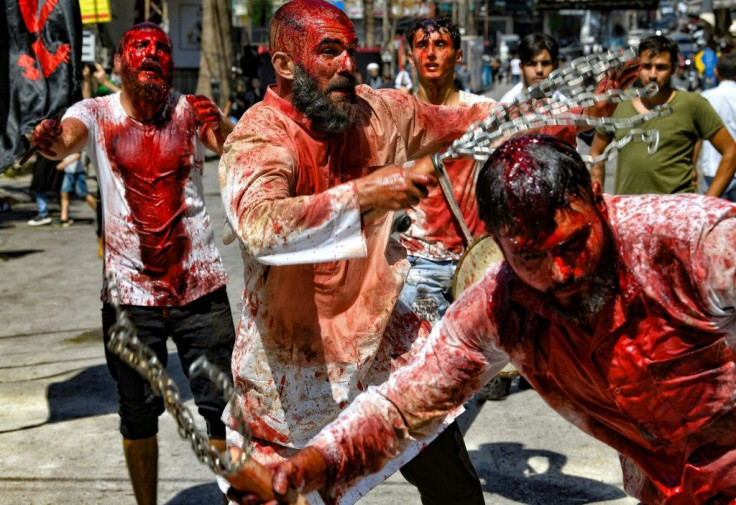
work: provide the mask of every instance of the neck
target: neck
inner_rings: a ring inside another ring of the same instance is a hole
[[[419,84],[418,97],[420,101],[435,105],[458,105],[460,102],[460,94],[454,87],[453,79],[450,79],[443,82],[427,81],[420,80]]]
[[[164,95],[163,99],[155,102],[149,102],[140,100],[132,96],[130,92],[123,89],[121,93],[121,105],[128,116],[135,120],[143,123],[150,122],[159,117],[166,104],[166,99],[168,96],[168,92]]]
[[[640,99],[642,104],[646,107],[650,109],[656,106],[661,105],[668,102],[671,98],[675,90],[668,86],[661,90],[653,97],[641,97]]]

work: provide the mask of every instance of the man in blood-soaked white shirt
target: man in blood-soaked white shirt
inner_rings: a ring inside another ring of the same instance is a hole
[[[106,343],[116,316],[112,301],[121,304],[137,328],[138,337],[155,352],[165,366],[168,355],[165,340],[172,335],[185,370],[201,355],[223,370],[229,370],[235,332],[226,291],[227,276],[215,245],[210,220],[205,207],[202,180],[205,146],[219,153],[232,125],[224,119],[217,106],[205,97],[184,96],[170,91],[173,74],[172,47],[168,36],[159,26],[146,22],[127,31],[121,39],[114,66],[122,74],[122,92],[83,101],[69,108],[62,121],[44,120],[34,131],[34,141],[44,155],[57,159],[84,148],[97,168],[102,203],[105,284],[103,291],[103,327]],[[128,470],[138,503],[156,503],[157,484],[157,442],[158,418],[164,410],[162,399],[154,395],[148,382],[113,354],[106,352],[109,370],[118,384],[120,427]],[[201,379],[190,382],[193,394],[214,445],[224,450],[225,426],[220,418],[226,403],[221,391]],[[117,286],[117,300],[111,300],[106,277],[113,276]]]
[[[468,398],[510,360],[549,405],[572,424],[619,451],[625,491],[647,505],[736,505],[736,206],[724,200],[693,195],[603,196],[574,148],[553,137],[535,135],[509,141],[493,153],[479,175],[477,196],[481,216],[506,257],[452,305],[419,354],[385,383],[360,395],[336,420],[317,435],[308,446],[274,469],[273,487],[281,499],[289,486],[305,491],[337,487],[381,468],[413,440],[432,430],[443,416]]]

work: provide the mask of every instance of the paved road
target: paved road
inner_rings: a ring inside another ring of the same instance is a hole
[[[29,227],[25,222],[36,213],[28,192],[30,176],[11,180],[0,176],[0,194],[14,200],[13,211],[0,216],[0,405],[0,504],[26,504],[30,505],[95,503],[134,504],[123,459],[117,425],[115,389],[104,364],[99,309],[101,262],[98,258],[92,212],[83,202],[74,201],[71,210],[76,222],[71,228]],[[471,401],[462,422],[471,456],[482,480],[487,503],[542,505],[605,504],[632,505],[637,502],[624,496],[615,453],[561,420],[531,391],[515,391],[506,401],[486,403]],[[178,505],[220,503],[211,472],[196,460],[187,443],[178,438],[172,419],[167,415],[161,418],[159,503]],[[392,504],[419,505],[416,491],[397,474],[360,501],[367,505]],[[242,268],[238,248],[219,245],[232,280],[228,289],[234,312],[242,285]],[[216,161],[206,164],[205,189],[219,244],[222,215],[216,176]],[[194,407],[174,352],[169,371],[181,386],[188,405]],[[506,85],[491,94],[500,96]]]

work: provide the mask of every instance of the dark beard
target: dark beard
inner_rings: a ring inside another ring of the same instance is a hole
[[[567,306],[561,306],[551,294],[546,295],[549,302],[561,316],[577,324],[586,325],[591,325],[597,315],[614,297],[618,289],[618,257],[613,237],[610,230],[606,229],[604,250],[596,273],[590,279],[585,293],[581,293],[569,300]]]
[[[123,85],[131,94],[133,98],[139,101],[147,103],[159,103],[165,100],[171,86],[170,79],[161,84],[149,83],[141,85],[137,80],[137,72],[124,63],[121,69],[121,80]]]
[[[295,69],[292,91],[292,102],[295,108],[301,112],[311,120],[313,129],[321,132],[334,134],[343,132],[355,122],[357,115],[357,101],[355,93],[355,77],[344,77],[341,82],[331,84],[326,93],[321,92],[317,80],[311,77],[306,70],[297,65]],[[352,88],[352,92],[349,96],[347,101],[336,103],[329,99],[325,94],[335,88]]]

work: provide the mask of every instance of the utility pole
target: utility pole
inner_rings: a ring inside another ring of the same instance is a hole
[[[200,66],[196,93],[211,97],[222,109],[230,95],[231,87],[231,68],[234,62],[234,58],[232,38],[232,13],[230,0],[202,0],[202,28]]]

